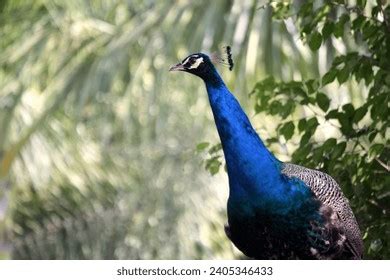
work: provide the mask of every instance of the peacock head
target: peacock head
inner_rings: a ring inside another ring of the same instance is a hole
[[[203,76],[209,73],[215,69],[208,55],[201,53],[196,53],[188,56],[181,62],[173,66],[168,70],[171,71],[182,71],[190,73],[200,77],[203,78]]]
[[[168,71],[182,71],[190,73],[199,77],[206,81],[217,73],[214,64],[215,63],[221,64],[229,67],[229,70],[232,70],[234,64],[233,63],[231,52],[231,48],[229,47],[225,47],[222,55],[215,53],[210,56],[203,53],[198,53],[192,54],[188,56],[181,62],[171,67]]]

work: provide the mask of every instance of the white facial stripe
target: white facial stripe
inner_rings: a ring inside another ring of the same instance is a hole
[[[192,55],[188,57],[182,62],[182,65],[184,65],[188,63],[189,59],[194,58],[200,57],[197,55]]]
[[[203,57],[201,57],[197,59],[195,63],[190,66],[189,69],[194,69],[198,68],[198,67],[202,62],[203,64]]]
[[[183,65],[185,65],[191,57],[189,57],[183,61],[182,64]]]

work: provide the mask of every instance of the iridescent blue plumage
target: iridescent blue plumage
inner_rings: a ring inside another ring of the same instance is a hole
[[[302,258],[307,259],[314,258],[359,258],[361,254],[360,232],[356,233],[357,226],[353,216],[347,218],[352,220],[353,233],[349,234],[348,229],[338,217],[337,206],[333,207],[320,199],[317,178],[321,178],[313,170],[314,184],[308,178],[291,173],[291,165],[280,162],[265,146],[255,131],[246,115],[236,99],[228,89],[207,55],[199,53],[190,56],[170,69],[188,72],[198,76],[204,80],[213,114],[224,152],[229,180],[228,221],[226,228],[227,235],[237,247],[249,257],[265,259],[274,258]],[[340,203],[344,202],[341,190]],[[331,190],[339,190],[337,185]]]

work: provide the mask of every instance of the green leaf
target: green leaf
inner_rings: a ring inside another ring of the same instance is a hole
[[[322,86],[324,86],[334,81],[337,75],[338,71],[336,68],[331,68],[322,78]]]
[[[340,84],[342,84],[348,79],[350,74],[350,70],[349,67],[345,66],[340,70],[338,71],[337,75],[337,79]]]
[[[308,44],[311,50],[314,51],[318,50],[320,47],[322,43],[322,36],[319,32],[315,31],[309,36],[308,40]]]
[[[196,146],[196,150],[197,152],[201,152],[205,150],[210,144],[209,142],[203,142],[201,143],[200,143]]]
[[[367,41],[378,32],[378,27],[370,22],[368,22],[362,26],[362,29],[363,39]]]
[[[323,151],[322,147],[317,147],[316,149],[312,150],[313,157],[312,155],[312,157],[315,162],[320,162],[323,157],[324,149]]]
[[[378,156],[382,153],[384,149],[384,145],[382,144],[377,143],[377,144],[372,145],[369,150],[369,155],[373,158]]]
[[[317,117],[313,117],[306,122],[304,129],[305,132],[301,139],[300,145],[301,147],[307,144],[311,137],[315,132],[317,127],[319,124],[317,119],[315,118]]]
[[[286,2],[278,2],[273,5],[273,12],[272,17],[276,19],[284,19],[288,17],[289,17],[290,5],[290,3]]]
[[[307,122],[307,120],[303,118],[304,119],[300,119],[298,125],[298,129],[301,133],[302,132],[305,130]]]
[[[311,94],[316,92],[319,86],[319,83],[317,79],[310,79],[305,82],[305,87],[306,85],[307,91],[310,95]]]
[[[255,114],[257,114],[261,112],[262,112],[263,108],[257,103],[256,103],[254,108],[255,110]]]
[[[329,99],[324,93],[320,92],[316,94],[316,101],[319,107],[325,112],[329,109],[330,101]]]
[[[322,34],[323,38],[324,41],[330,37],[330,36],[333,32],[335,26],[334,22],[330,21],[326,21],[322,30]]]
[[[205,169],[209,171],[211,175],[214,175],[218,173],[220,168],[222,164],[220,160],[219,161],[219,156],[214,156],[206,161],[206,164]]]
[[[340,143],[335,146],[331,155],[332,158],[337,159],[342,155],[346,148],[346,142],[342,142]]]
[[[343,56],[339,56],[335,57],[332,63],[332,67],[338,66],[339,65],[345,62],[346,57],[342,55]]]
[[[287,118],[292,113],[296,106],[293,100],[289,100],[282,106],[280,111],[279,114],[283,119]]]
[[[337,140],[334,138],[330,138],[326,140],[322,146],[325,152],[326,151],[331,150],[336,146]]]
[[[366,114],[368,110],[367,107],[368,106],[363,106],[359,108],[355,111],[353,118],[353,122],[355,123],[358,123]]]
[[[309,144],[307,144],[307,141],[303,146],[301,141],[301,146],[294,152],[293,156],[293,160],[297,162],[306,161],[307,161],[307,157],[312,150],[312,146],[309,142]]]
[[[280,133],[284,136],[285,140],[289,140],[293,136],[295,127],[292,121],[290,121],[286,123],[279,129]]]
[[[334,29],[334,34],[336,38],[339,38],[343,36],[344,32],[344,27],[345,23],[349,20],[349,15],[347,14],[343,14],[336,23]]]
[[[223,144],[219,143],[215,145],[214,145],[211,147],[210,147],[209,151],[208,151],[210,155],[214,154],[218,152],[222,149],[222,145]]]
[[[356,74],[355,75],[355,76],[357,80],[364,79],[365,81],[366,86],[368,86],[372,81],[374,77],[373,72],[373,67],[374,67],[371,63],[364,60],[363,60],[359,66]]]
[[[269,113],[272,115],[276,115],[280,113],[282,109],[282,103],[280,101],[276,100],[272,102],[269,106]]]
[[[362,26],[365,23],[366,19],[363,15],[359,15],[356,17],[357,18],[353,20],[352,24],[352,28],[355,30],[359,30]]]
[[[311,1],[305,1],[300,8],[299,13],[302,18],[311,14],[313,10],[313,2]]]
[[[376,18],[381,11],[381,9],[379,5],[377,5],[373,7],[371,11],[371,14],[373,18]],[[383,2],[384,5],[385,1],[386,0],[380,0],[378,1]]]
[[[352,119],[352,118],[354,114],[355,110],[352,104],[350,103],[348,103],[342,106],[342,110],[345,112],[346,116],[350,119]]]
[[[337,119],[338,115],[339,114],[338,109],[334,109],[330,111],[329,111],[326,116],[325,118],[328,120],[331,119]]]
[[[368,137],[368,138],[371,143],[376,137],[378,133],[379,132],[375,131],[371,133]]]
[[[312,131],[306,131],[302,137],[300,143],[300,147],[302,147],[306,145],[309,141],[312,135],[313,135]]]
[[[316,129],[316,128],[319,124],[319,123],[316,117],[313,117],[307,121],[307,129],[310,130]]]
[[[360,8],[362,10],[365,8],[367,1],[368,0],[357,0],[357,4]]]
[[[266,140],[267,144],[270,145],[274,143],[278,143],[279,141],[279,139],[275,137],[271,137],[267,139]]]
[[[352,135],[354,131],[353,132],[352,124],[347,114],[345,113],[339,113],[337,117],[338,120],[341,126],[341,130],[345,136],[351,136]]]

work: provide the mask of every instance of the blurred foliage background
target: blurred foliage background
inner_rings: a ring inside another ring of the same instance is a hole
[[[290,160],[326,170],[340,182],[351,202],[364,234],[367,258],[389,258],[389,196],[387,140],[389,75],[386,68],[378,96],[387,96],[379,102],[387,107],[373,117],[362,109],[354,131],[368,127],[380,130],[372,140],[360,141],[362,148],[355,150],[344,133],[333,127],[353,120],[335,117],[333,125],[317,119],[334,110],[341,114],[350,114],[350,103],[354,110],[368,102],[373,82],[356,79],[352,68],[337,72],[324,89],[315,86],[308,101],[302,104],[297,88],[302,88],[302,81],[312,80],[314,85],[323,82],[336,57],[351,52],[361,52],[369,56],[372,50],[347,23],[356,18],[356,7],[379,22],[373,33],[384,30],[388,5],[379,1],[320,1],[266,2],[252,0],[176,1],[98,0],[35,0],[2,0],[0,7],[0,258],[29,259],[200,259],[241,257],[224,235],[223,228],[227,195],[226,173],[218,171],[223,164],[218,146],[205,144],[218,142],[204,87],[201,81],[187,75],[168,74],[167,68],[190,53],[200,51],[213,52],[223,45],[232,45],[236,68],[231,72],[220,68],[225,81],[242,103],[262,137],[281,160]],[[285,93],[290,92],[288,106],[293,106],[287,115],[280,114],[288,107],[268,106]],[[340,23],[325,37],[323,28],[328,18]],[[337,153],[332,150],[313,153],[329,138],[329,149],[338,144]],[[332,7],[323,18],[316,19],[318,9],[328,5]],[[304,3],[314,3],[305,14],[296,13]],[[385,51],[376,56],[385,56],[390,50],[385,36]],[[381,66],[371,65],[375,75]],[[349,19],[341,16],[347,13],[355,13]],[[308,121],[298,127],[301,118]],[[216,176],[210,177],[204,166]],[[324,153],[336,153],[329,158]],[[315,115],[318,123],[310,121]],[[307,140],[300,138],[308,132]],[[350,167],[357,160],[360,165]],[[342,168],[350,173],[339,173]]]

